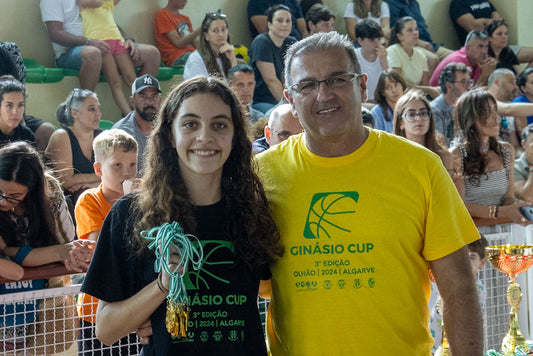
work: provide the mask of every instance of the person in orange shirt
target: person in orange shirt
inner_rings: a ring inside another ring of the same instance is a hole
[[[188,57],[196,48],[195,41],[201,32],[200,27],[193,31],[193,27],[190,18],[180,13],[187,3],[187,0],[168,0],[167,6],[159,10],[154,21],[154,36],[163,61],[168,66],[175,67],[184,66]]]
[[[94,170],[96,175],[101,177],[102,182],[98,187],[86,190],[78,199],[75,209],[75,215],[77,223],[77,234],[80,239],[88,239],[97,242],[103,222],[113,203],[129,191],[133,190],[139,182],[136,178],[137,168],[137,143],[133,137],[124,131],[119,129],[106,130],[94,139],[93,146],[95,157]],[[82,293],[78,301],[78,312],[81,318],[82,326],[78,340],[79,355],[84,355],[84,351],[91,355],[100,355],[107,347],[99,342],[94,335],[94,328],[96,311],[98,300],[89,295]],[[120,347],[112,347],[112,354],[132,354],[138,351],[129,352],[128,347],[137,348],[137,340],[135,335],[130,335],[119,341],[118,345],[125,345],[122,351]]]

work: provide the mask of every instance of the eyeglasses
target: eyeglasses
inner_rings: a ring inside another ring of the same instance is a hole
[[[340,88],[345,87],[349,84],[355,79],[359,78],[364,74],[348,73],[342,73],[320,81],[316,80],[305,80],[291,86],[290,85],[290,90],[294,91],[300,94],[309,94],[314,92],[318,90],[321,83],[325,83],[328,88],[332,89],[336,89]]]
[[[0,201],[3,200],[4,200],[11,204],[16,205],[21,204],[23,200],[18,199],[10,197],[8,197],[2,194],[0,194]]]
[[[463,87],[467,87],[468,88],[473,86],[474,84],[474,80],[471,79],[469,80],[464,79],[460,81],[455,81],[452,83],[460,83]]]
[[[427,121],[429,120],[431,116],[431,112],[428,110],[422,110],[417,113],[413,111],[409,111],[404,113],[401,117],[410,123],[413,123],[418,120],[423,121]]]
[[[228,16],[225,15],[227,14],[221,13],[221,9],[218,9],[217,12],[210,12],[206,13],[206,17],[210,18],[219,19],[224,19]]]

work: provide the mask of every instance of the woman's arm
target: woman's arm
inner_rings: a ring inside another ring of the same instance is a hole
[[[100,177],[96,176],[96,174],[74,174],[74,170],[72,164],[73,159],[69,136],[64,129],[57,130],[51,135],[49,143],[45,151],[45,156],[53,162],[55,172],[63,188],[66,189],[76,190],[83,187],[92,187],[97,186],[100,182]]]
[[[355,27],[357,23],[357,19],[348,17],[344,17],[345,25],[347,33],[349,37],[352,41],[356,41],[355,28]]]
[[[283,86],[280,80],[277,78],[274,65],[271,63],[257,60],[256,64],[261,74],[261,75],[273,97],[278,101],[282,99],[283,93]]]
[[[380,21],[380,24],[383,34],[387,41],[388,43],[390,36],[390,18],[388,17],[382,17]]]
[[[98,304],[96,319],[96,337],[106,345],[110,345],[117,341],[121,338],[133,332],[143,324],[153,313],[165,299],[168,294],[161,290],[157,284],[157,280],[155,280],[131,297],[122,301],[110,303],[100,300]]]
[[[22,278],[24,274],[24,268],[15,263],[11,261],[1,258],[0,259],[0,276],[14,281],[22,279]]]
[[[64,262],[69,256],[69,252],[73,247],[73,243],[68,243],[66,244],[49,246],[45,247],[33,248],[29,252],[21,262],[22,267],[34,267],[56,262]],[[11,257],[16,257],[20,250],[27,247],[7,247],[4,251],[5,255]]]

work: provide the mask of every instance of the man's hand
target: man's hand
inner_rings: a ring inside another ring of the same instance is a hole
[[[483,73],[490,73],[494,71],[496,68],[497,62],[495,58],[491,57],[486,57],[486,58],[480,61],[479,66]]]
[[[125,48],[129,51],[130,56],[134,62],[137,62],[139,59],[139,52],[138,52],[134,42],[130,39],[126,39],[124,43]]]
[[[87,43],[87,45],[96,47],[103,53],[108,53],[109,51],[109,45],[107,42],[98,40],[96,39],[89,39]]]
[[[376,48],[375,52],[380,62],[380,64],[383,70],[389,69],[388,68],[388,63],[387,59],[388,57],[387,50],[384,45],[380,45],[380,46]]]

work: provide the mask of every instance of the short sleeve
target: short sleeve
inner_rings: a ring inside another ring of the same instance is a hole
[[[260,61],[271,63],[275,63],[274,53],[271,48],[267,45],[265,37],[259,36],[253,41],[251,48],[252,53],[251,57],[250,64]]]
[[[191,78],[195,76],[203,76],[207,77],[209,74],[206,67],[202,57],[198,51],[194,51],[188,58],[185,65],[183,77],[185,81],[186,80]]]
[[[176,29],[167,12],[163,9],[162,9],[158,11],[154,20],[154,32],[160,34],[165,34],[171,31]]]
[[[452,1],[450,5],[450,16],[453,21],[455,21],[460,17],[465,14],[471,13],[471,10],[466,1]]]
[[[41,0],[40,4],[42,20],[44,22],[51,21],[55,21],[64,22],[64,14],[62,8],[62,1],[58,0]]]
[[[390,60],[391,68],[396,67],[401,69],[402,65],[401,59],[399,53],[398,45],[394,45],[387,48],[388,56]]]
[[[390,18],[390,13],[388,4],[386,2],[382,2],[381,11],[381,18]]]
[[[356,18],[355,14],[354,13],[354,5],[352,1],[350,1],[346,6],[344,14],[345,19],[346,18]]]
[[[79,238],[86,238],[87,235],[93,232],[101,229],[105,214],[102,216],[97,200],[93,192],[96,189],[92,189],[84,192],[79,198],[76,204],[75,211],[75,215],[77,223],[77,233]]]

